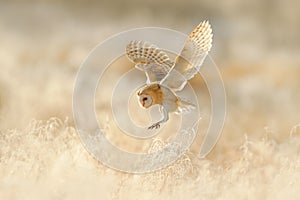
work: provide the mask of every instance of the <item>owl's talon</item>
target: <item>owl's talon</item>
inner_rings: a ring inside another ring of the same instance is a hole
[[[153,128],[157,129],[160,128],[160,123],[158,123],[160,122],[156,123],[152,125],[149,127],[147,128],[150,129],[155,129]]]

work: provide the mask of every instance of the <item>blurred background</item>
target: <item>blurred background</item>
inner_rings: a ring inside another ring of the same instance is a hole
[[[24,0],[0,0],[0,158],[0,195],[1,199],[19,199],[27,195],[29,199],[40,197],[70,199],[78,198],[84,194],[87,198],[91,194],[103,195],[108,199],[134,196],[142,189],[135,186],[136,179],[107,169],[94,161],[82,147],[73,127],[72,112],[72,93],[77,71],[91,50],[98,44],[112,35],[132,28],[153,26],[173,29],[188,34],[201,20],[209,20],[212,26],[214,35],[213,47],[210,54],[221,71],[227,92],[227,117],[222,136],[216,147],[206,160],[199,161],[193,157],[193,151],[187,156],[191,165],[199,170],[187,176],[191,169],[178,163],[181,168],[188,169],[180,174],[167,171],[162,172],[159,177],[161,185],[157,184],[157,177],[139,177],[145,186],[155,179],[157,194],[169,196],[170,186],[166,186],[166,177],[179,180],[183,177],[192,179],[185,187],[189,188],[196,197],[200,194],[205,197],[224,199],[223,196],[237,198],[246,196],[255,199],[274,195],[271,191],[283,192],[277,198],[289,196],[294,197],[299,196],[299,177],[300,95],[299,89],[300,85],[300,25],[299,1],[260,0],[246,1],[230,0],[226,1],[206,0],[202,1],[158,0],[147,1],[131,0],[100,1]],[[200,76],[191,82],[194,87],[206,88]],[[254,185],[260,180],[263,188],[271,185],[273,189],[263,192]],[[192,188],[202,182],[196,177],[202,177],[207,182],[200,188]],[[242,172],[254,170],[240,179],[231,178],[239,176]],[[283,190],[279,183],[291,184],[287,190]],[[225,186],[220,193],[214,192],[223,182]],[[96,185],[96,187],[80,187],[83,183]],[[176,191],[173,195],[179,199],[182,191]],[[209,115],[209,108],[204,110],[204,117]],[[60,186],[69,184],[73,185],[64,189]],[[38,188],[42,191],[36,194],[33,188]],[[206,99],[207,92],[203,92],[202,98]],[[279,179],[273,180],[275,174],[279,175]],[[240,188],[233,189],[232,183]],[[224,183],[224,177],[231,180]],[[152,197],[148,192],[145,198]],[[128,69],[134,65],[129,63]],[[236,170],[233,166],[240,166]]]

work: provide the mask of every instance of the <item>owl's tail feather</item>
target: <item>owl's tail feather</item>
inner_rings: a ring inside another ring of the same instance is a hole
[[[187,100],[181,99],[179,99],[178,102],[178,108],[176,112],[178,114],[182,113],[185,114],[191,112],[191,110],[195,109],[196,107],[195,105]]]

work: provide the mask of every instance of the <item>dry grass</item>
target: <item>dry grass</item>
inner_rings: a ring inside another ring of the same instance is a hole
[[[243,143],[235,151],[235,160],[229,163],[218,164],[213,160],[199,160],[189,151],[174,164],[162,170],[150,174],[140,175],[134,175],[121,173],[105,168],[91,158],[82,147],[73,127],[68,125],[68,120],[63,121],[55,118],[45,121],[33,120],[24,130],[10,130],[1,132],[0,162],[1,166],[0,177],[1,177],[0,194],[1,199],[80,199],[84,198],[91,199],[108,199],[112,197],[116,199],[165,199],[216,199],[281,199],[285,198],[294,199],[299,199],[300,161],[299,151],[300,147],[300,137],[296,135],[297,127],[291,133],[291,137],[282,143],[278,143],[267,137],[252,142],[246,135]],[[164,142],[158,139],[153,142],[152,150],[163,148]]]

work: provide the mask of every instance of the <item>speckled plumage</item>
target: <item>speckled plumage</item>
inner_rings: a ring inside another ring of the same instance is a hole
[[[160,124],[169,120],[169,112],[181,112],[186,109],[188,111],[195,106],[188,101],[184,101],[174,93],[183,89],[189,79],[193,78],[198,72],[212,45],[212,30],[208,21],[203,21],[193,30],[187,39],[181,52],[176,58],[175,62],[171,61],[167,54],[156,46],[147,42],[139,41],[131,41],[126,48],[126,54],[129,59],[136,64],[135,67],[140,70],[144,71],[147,77],[147,85],[140,89],[137,94],[142,107],[148,108],[155,104],[161,105],[164,116],[162,120],[149,127],[151,129],[160,127]]]

